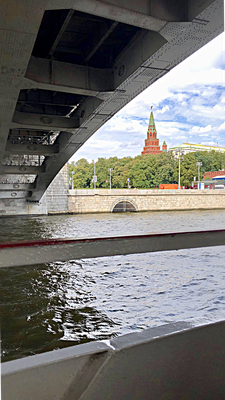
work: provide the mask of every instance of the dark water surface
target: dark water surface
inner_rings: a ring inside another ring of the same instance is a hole
[[[2,361],[9,360],[98,339],[105,339],[133,331],[166,323],[184,320],[193,320],[200,323],[225,319],[225,294],[224,290],[225,278],[225,246],[217,247],[123,256],[107,257],[95,259],[76,260],[27,267],[0,268],[0,279],[1,293],[0,302],[2,353]],[[69,237],[83,237],[158,232],[221,229],[225,228],[225,209],[212,211],[156,212],[115,214],[101,214],[5,218],[0,218],[0,241],[7,241],[44,238]]]

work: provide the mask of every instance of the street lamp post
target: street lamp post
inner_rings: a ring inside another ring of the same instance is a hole
[[[94,191],[96,189],[97,175],[96,177],[95,170],[95,162],[93,159],[94,167],[94,174],[92,182],[94,183]]]
[[[75,173],[75,171],[73,171],[71,172],[72,178],[72,191],[74,189],[74,185],[73,176]]]
[[[94,189],[96,189],[96,185],[95,176],[95,160],[94,162]]]
[[[202,166],[202,162],[198,162],[197,161],[196,166],[198,166],[198,189],[200,189],[200,167]]]
[[[110,191],[111,189],[111,173],[113,170],[113,168],[109,168],[108,170],[110,173]]]
[[[182,155],[184,154],[180,151],[179,150],[176,154],[178,155],[179,166],[178,179],[178,189],[180,189],[180,169],[181,161],[183,161],[183,156],[181,159],[181,155]]]
[[[178,189],[180,189],[180,165],[181,161],[180,158],[180,154],[179,157],[179,174],[178,185]]]

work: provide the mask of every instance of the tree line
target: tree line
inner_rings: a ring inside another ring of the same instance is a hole
[[[95,165],[95,173],[97,176],[96,188],[109,188],[110,184],[110,175],[109,168],[113,169],[111,172],[111,188],[128,188],[128,179],[131,188],[144,189],[157,187],[161,184],[172,183],[178,183],[179,161],[169,152],[163,152],[157,155],[147,154],[134,157],[129,157],[119,158],[115,157],[105,158],[99,158]],[[196,165],[197,162],[202,162],[201,170],[201,179],[206,171],[214,171],[223,170],[225,166],[225,154],[213,151],[204,151],[191,153],[181,156],[180,174],[181,180],[181,186],[190,187],[195,176],[198,181],[198,168]],[[83,158],[75,162],[69,163],[69,174],[71,185],[73,180],[73,188],[93,188],[94,164]]]

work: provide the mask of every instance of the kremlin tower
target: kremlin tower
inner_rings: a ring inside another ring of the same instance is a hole
[[[163,152],[167,152],[167,146],[165,141],[164,140],[161,151],[159,144],[159,139],[157,139],[157,133],[154,120],[152,108],[153,108],[151,105],[151,111],[148,128],[147,135],[147,139],[145,139],[145,145],[143,149],[142,154],[153,154],[155,155],[161,153],[163,150]]]

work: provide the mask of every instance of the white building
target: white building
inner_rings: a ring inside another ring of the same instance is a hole
[[[171,151],[175,157],[178,156],[178,153],[182,153],[183,155],[187,154],[191,152],[202,151],[212,151],[212,150],[220,152],[225,153],[225,148],[220,147],[216,146],[212,146],[199,144],[184,143],[182,144],[177,146],[169,149],[169,151]]]

